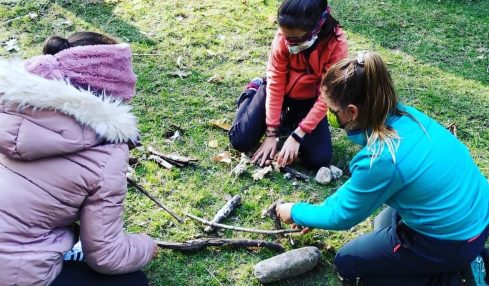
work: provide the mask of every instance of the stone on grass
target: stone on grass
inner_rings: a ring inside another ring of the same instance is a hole
[[[327,184],[331,181],[332,177],[331,170],[327,167],[321,167],[318,171],[315,178],[316,182],[317,182],[320,184]]]
[[[289,251],[284,253],[262,261],[254,266],[254,274],[260,283],[269,283],[296,276],[307,272],[311,270],[319,263],[321,255],[320,250],[316,247],[310,246]]]
[[[330,168],[332,178],[334,179],[338,179],[343,175],[343,171],[337,167],[333,165],[332,165],[328,168]]]

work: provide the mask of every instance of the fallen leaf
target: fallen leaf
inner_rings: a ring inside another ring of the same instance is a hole
[[[222,129],[226,131],[229,131],[231,128],[231,126],[228,122],[227,124],[225,119],[218,119],[220,120],[215,119],[214,120],[210,120],[209,123],[211,125]]]
[[[172,72],[167,73],[169,74],[167,75],[174,76],[178,76],[179,78],[183,78],[188,77],[191,73],[192,72],[188,72],[180,70],[176,70]]]
[[[180,54],[177,58],[176,62],[177,66],[181,69],[185,69],[186,68],[184,64],[183,63],[183,58]]]
[[[256,180],[262,180],[266,174],[272,171],[272,166],[267,166],[267,167],[256,170],[252,175],[253,179]]]
[[[231,164],[232,161],[231,154],[228,150],[217,155],[213,158],[213,161],[217,163],[220,162],[228,164]]]
[[[211,77],[206,81],[209,83],[221,83],[223,81],[223,77],[219,75],[215,74],[217,75],[215,75]]]
[[[9,40],[5,42],[4,41],[5,49],[8,52],[19,52],[20,50],[19,46],[18,45],[17,39],[13,38],[14,39]]]
[[[239,163],[235,166],[231,172],[231,173],[236,175],[237,176],[241,175],[242,174],[247,171],[248,167],[251,163],[251,159],[243,153],[241,153],[241,158]]]
[[[208,143],[208,146],[211,148],[217,148],[218,146],[219,145],[217,140],[213,139],[212,141],[211,139]]]
[[[177,131],[179,130],[175,131],[173,135],[172,135],[166,139],[164,140],[166,141],[172,143],[175,141],[179,140],[181,139],[181,135],[179,131]]]
[[[38,14],[34,12],[30,12],[28,15],[28,17],[32,20],[36,19],[38,16]]]

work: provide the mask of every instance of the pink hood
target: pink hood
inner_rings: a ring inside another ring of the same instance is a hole
[[[103,141],[114,143],[133,141],[137,139],[138,135],[136,118],[130,111],[130,107],[117,100],[107,97],[98,97],[87,91],[75,88],[63,80],[49,80],[30,73],[23,66],[22,62],[14,61],[0,60],[0,132],[0,152],[8,157],[25,160],[30,160],[57,155],[73,153],[93,146]]]
[[[133,71],[132,62],[132,53],[129,45],[127,43],[114,45],[93,45],[73,47],[62,51],[54,55],[45,55],[37,56],[27,60],[24,65],[29,72],[39,75],[48,79],[65,79],[78,86],[124,100],[130,100],[135,94],[136,75]]]

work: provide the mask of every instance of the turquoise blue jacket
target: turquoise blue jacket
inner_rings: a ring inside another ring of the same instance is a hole
[[[412,115],[416,120],[405,115],[389,117],[386,124],[396,130],[400,138],[398,147],[395,151],[395,162],[388,148],[384,148],[380,156],[372,162],[372,152],[365,146],[352,160],[350,165],[351,175],[350,179],[332,195],[319,205],[304,203],[295,203],[292,208],[292,219],[299,225],[322,229],[339,230],[348,229],[365,219],[383,204],[387,204],[396,210],[408,226],[422,234],[440,239],[453,240],[462,240],[469,239],[479,234],[489,223],[489,184],[470,156],[468,149],[445,128],[429,117],[412,107],[399,105],[400,109]],[[349,134],[353,139],[364,134]]]

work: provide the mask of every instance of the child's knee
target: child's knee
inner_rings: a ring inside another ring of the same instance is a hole
[[[356,258],[354,255],[348,254],[348,250],[344,248],[341,248],[334,258],[334,264],[338,273],[339,273],[342,278],[353,281],[355,280],[357,276],[354,269],[355,269],[354,265],[356,264]]]
[[[301,159],[308,165],[312,168],[317,169],[318,169],[324,166],[329,166],[332,158],[332,152],[328,152],[322,151],[324,152],[318,152],[318,154],[311,154],[303,155]]]
[[[239,132],[238,128],[234,125],[229,132],[228,136],[229,136],[230,143],[234,149],[235,149],[241,152],[247,152],[251,150],[256,144],[256,142],[252,142],[252,140],[249,140],[249,136],[247,136],[241,132]]]

